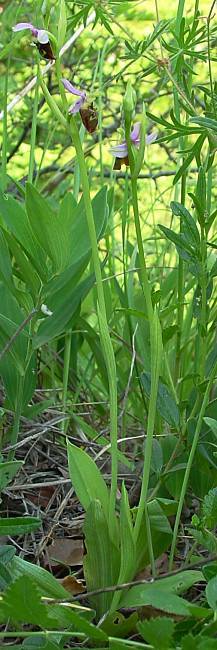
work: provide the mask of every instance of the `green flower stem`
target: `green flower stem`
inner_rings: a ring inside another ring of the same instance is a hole
[[[134,160],[130,136],[130,125],[126,120],[125,127],[126,139],[127,143],[131,174],[132,197],[132,201],[136,233],[139,257],[140,275],[142,288],[145,299],[150,330],[151,356],[151,390],[148,414],[147,431],[145,450],[145,454],[141,492],[134,529],[134,537],[136,542],[138,538],[143,518],[145,513],[147,532],[147,537],[150,561],[152,565],[153,572],[155,575],[154,558],[150,525],[148,525],[148,518],[147,500],[150,472],[151,464],[152,448],[155,420],[158,385],[162,356],[162,347],[161,330],[158,315],[154,312],[151,297],[151,291],[146,268],[138,205],[137,182],[137,171],[138,167]]]
[[[2,192],[5,192],[7,189],[7,143],[8,139],[7,128],[7,103],[8,87],[9,65],[9,58],[8,58],[6,71],[5,78],[4,88],[3,109],[3,123],[2,146],[2,155],[1,174],[2,178],[1,179],[1,184]]]
[[[46,100],[51,110],[55,117],[63,127],[64,129],[68,131],[69,130],[69,126],[67,121],[53,98],[49,92],[49,91],[44,81],[40,72],[39,71],[39,76],[40,84]]]
[[[29,162],[28,181],[32,184],[33,178],[34,169],[35,153],[36,136],[37,122],[38,104],[39,98],[39,63],[38,61],[37,72],[37,77],[35,89],[35,93],[33,106],[32,123],[31,133],[30,150]]]
[[[78,129],[75,118],[70,118],[70,127],[72,139],[75,148],[80,169],[80,174],[87,220],[92,251],[92,256],[95,275],[98,301],[98,312],[102,345],[104,352],[108,375],[110,395],[110,412],[111,434],[111,450],[112,460],[110,506],[110,531],[114,533],[115,517],[115,510],[117,486],[117,387],[115,358],[109,332],[106,310],[98,247],[97,238],[90,194],[89,184],[84,153],[82,147]]]
[[[138,249],[139,260],[141,283],[142,287],[147,309],[147,313],[150,327],[153,315],[153,309],[151,295],[151,291],[148,278],[145,260],[143,244],[140,222],[138,203],[137,184],[137,179],[132,175],[131,179],[132,195],[132,201],[136,234]]]
[[[21,412],[22,414],[23,395],[24,383],[25,375],[19,374],[18,384],[17,391],[15,407],[14,415],[14,419],[13,426],[10,438],[10,445],[14,447],[16,444],[18,439],[20,424]],[[7,460],[12,461],[15,455],[15,448],[9,449]]]
[[[199,370],[200,377],[200,381],[204,381],[205,371],[206,356],[207,346],[207,249],[205,229],[204,225],[201,225],[201,258],[202,262],[201,285],[201,308],[200,331],[200,338],[201,342],[200,349],[200,372]]]
[[[26,355],[23,373],[19,373],[17,392],[15,407],[14,418],[13,426],[10,440],[10,444],[13,446],[16,445],[18,438],[19,434],[20,422],[22,412],[23,402],[23,395],[25,380],[26,373],[31,359],[32,353],[32,338],[34,330],[34,325],[37,319],[38,313],[38,304],[27,317],[25,322],[26,326],[29,321],[29,333],[27,347]],[[7,461],[13,461],[15,454],[16,449],[10,449],[9,451]]]
[[[65,92],[65,89],[62,82],[61,81],[62,76],[61,71],[61,67],[59,55],[58,56],[57,54],[55,63],[57,79],[60,93],[64,110],[66,113],[67,115],[68,109],[68,105]]]
[[[62,406],[62,411],[65,415],[67,402],[68,384],[69,379],[70,363],[71,350],[72,340],[72,335],[71,330],[65,334],[64,351],[63,381]],[[65,92],[65,89],[61,80],[62,76],[59,55],[57,55],[55,64],[56,68],[56,72],[58,84],[63,106],[66,115],[68,111],[68,105]],[[61,425],[62,432],[66,433],[67,429],[68,421],[67,419],[63,419]]]
[[[156,407],[158,387],[159,377],[162,359],[162,345],[161,330],[157,312],[154,312],[152,318],[150,331],[151,347],[151,390],[148,415],[147,434],[145,448],[145,454],[143,472],[142,484],[137,514],[134,529],[135,542],[137,540],[142,522],[146,506],[148,491],[150,473],[152,450],[152,446],[156,412]],[[149,551],[150,561],[152,558],[152,549],[149,544]]]
[[[209,396],[213,381],[217,372],[217,361],[213,367],[207,386],[199,414],[193,440],[186,468],[179,501],[176,517],[173,534],[169,563],[169,571],[171,571],[173,566],[173,562],[177,539],[181,515],[188,484],[189,478],[193,463],[195,454],[197,447],[199,438],[204,415],[209,400]]]
[[[63,378],[63,382],[62,405],[62,410],[64,415],[66,412],[67,399],[68,389],[68,385],[70,365],[71,347],[71,343],[72,335],[70,330],[65,336],[64,355]],[[61,426],[62,432],[66,432],[67,428],[68,420],[64,418],[62,421]]]
[[[180,256],[179,258],[178,271],[178,280],[177,295],[178,299],[177,320],[177,333],[176,344],[175,367],[175,383],[176,385],[180,377],[181,365],[181,361],[182,353],[181,355],[182,333],[183,329],[184,309],[184,294],[185,284],[184,263]],[[186,182],[186,174],[183,174],[181,181],[181,202],[183,206],[185,204]],[[180,137],[180,148],[184,147],[182,140],[184,140]],[[180,233],[181,231],[181,225],[180,227]]]

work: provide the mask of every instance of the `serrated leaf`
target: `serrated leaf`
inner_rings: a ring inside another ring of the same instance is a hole
[[[208,528],[213,529],[216,527],[217,523],[217,488],[212,488],[209,492],[205,497],[203,502],[202,509],[203,516],[205,519],[205,526]]]
[[[146,621],[141,621],[137,624],[137,628],[140,634],[146,642],[153,646],[157,650],[167,650],[172,646],[172,642],[173,636],[175,629],[175,624],[173,619],[165,617],[156,617]]]
[[[14,622],[27,623],[35,625],[45,628],[55,626],[55,619],[50,618],[46,610],[46,606],[41,601],[40,595],[37,590],[37,588],[31,579],[26,576],[22,576],[13,582],[6,591],[3,598],[2,606],[3,614],[6,618],[10,618]]]

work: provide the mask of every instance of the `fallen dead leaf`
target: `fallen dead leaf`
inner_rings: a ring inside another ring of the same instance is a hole
[[[56,566],[60,564],[63,564],[67,566],[77,566],[83,564],[83,558],[84,550],[83,543],[82,539],[66,538],[55,538],[52,544],[47,547],[47,552],[49,560],[50,566]]]
[[[85,592],[86,589],[81,580],[77,580],[74,576],[68,575],[59,581],[66,590],[72,595],[74,595]]]

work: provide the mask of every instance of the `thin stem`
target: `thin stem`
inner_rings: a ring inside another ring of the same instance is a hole
[[[215,377],[217,370],[217,361],[213,367],[207,387],[204,396],[202,404],[198,418],[194,436],[188,460],[183,481],[175,522],[169,562],[169,570],[172,570],[173,562],[177,539],[180,520],[188,484],[189,478],[193,463],[195,454],[197,447],[199,438],[204,415],[209,400],[209,396],[213,381]]]
[[[37,122],[38,104],[39,98],[39,84],[40,86],[39,77],[39,63],[38,61],[37,74],[37,79],[35,89],[35,93],[33,106],[32,123],[31,134],[29,163],[28,180],[32,184],[34,171],[35,153],[36,136]]]
[[[153,314],[153,310],[150,287],[147,272],[144,253],[143,243],[140,222],[139,211],[138,206],[137,183],[137,179],[132,176],[131,178],[132,194],[132,201],[137,242],[138,247],[139,263],[140,269],[141,283],[146,304],[147,309],[147,313],[150,326],[151,326],[151,321]]]
[[[201,226],[201,261],[202,269],[200,283],[201,281],[201,306],[200,329],[200,339],[201,343],[200,348],[200,365],[199,363],[200,371],[200,381],[202,382],[204,378],[205,370],[206,355],[207,343],[207,247],[206,240],[205,227],[203,223]]]
[[[70,365],[71,347],[71,336],[72,338],[71,332],[67,332],[65,336],[64,356],[63,379],[63,384],[62,405],[62,409],[64,415],[66,411],[67,400],[68,386],[68,385]],[[63,419],[61,423],[61,426],[62,432],[66,432],[68,420],[67,419]]]
[[[7,103],[8,87],[9,65],[9,60],[8,58],[5,77],[4,91],[3,106],[3,128],[2,151],[2,168],[1,172],[2,176],[1,183],[2,188],[2,192],[5,192],[7,188],[7,142],[8,138],[7,129]]]

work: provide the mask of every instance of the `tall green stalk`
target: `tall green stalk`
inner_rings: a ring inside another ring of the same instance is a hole
[[[7,188],[7,141],[8,137],[7,130],[7,107],[8,87],[9,65],[9,58],[8,58],[5,76],[4,90],[3,107],[4,114],[3,117],[3,126],[2,149],[2,154],[1,177],[1,184],[2,192],[5,192]]]
[[[33,105],[32,124],[31,130],[30,151],[29,161],[28,180],[31,184],[33,181],[34,168],[35,154],[36,137],[37,121],[38,105],[39,97],[39,62],[38,60],[37,69],[37,79],[35,89],[34,101]]]
[[[162,343],[160,322],[157,314],[153,309],[150,286],[146,267],[142,236],[138,204],[137,183],[139,171],[139,165],[138,163],[141,151],[134,161],[134,156],[132,148],[130,135],[131,125],[126,113],[125,122],[125,129],[131,175],[132,198],[132,202],[138,250],[140,271],[139,272],[142,288],[145,300],[150,331],[151,363],[151,389],[148,413],[147,431],[144,460],[141,492],[134,529],[134,534],[135,542],[137,541],[144,515],[145,515],[150,562],[151,562],[153,575],[155,575],[155,567],[150,525],[148,513],[147,499],[151,465],[152,449],[156,411],[157,396],[159,377],[162,360]],[[144,115],[141,128],[144,128]]]

